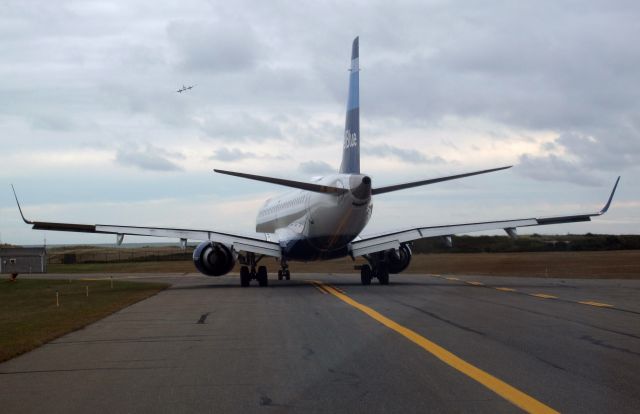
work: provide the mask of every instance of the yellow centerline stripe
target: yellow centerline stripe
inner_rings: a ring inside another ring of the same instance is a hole
[[[325,290],[325,289],[320,282],[316,281],[310,281],[311,284],[324,295],[331,293]]]
[[[609,304],[591,301],[580,301],[576,303],[593,306],[600,307],[612,307],[614,306]]]
[[[580,301],[566,300],[563,301],[574,303],[592,306],[604,308],[615,308],[615,306],[610,304],[592,301]],[[553,295],[542,293],[523,293],[526,295],[546,299],[558,299],[558,297]],[[492,287],[493,289],[505,292],[510,292],[519,293],[516,289],[504,287]],[[469,285],[480,286],[485,286],[485,284],[481,282],[473,281],[465,281],[463,282]],[[459,279],[450,277],[446,277],[443,279],[452,280],[459,280]],[[431,276],[441,277],[437,275],[433,275]]]
[[[533,296],[546,299],[557,299],[557,296],[549,295],[550,294],[538,293],[533,293],[535,294],[530,294],[530,296]]]
[[[345,294],[347,293],[343,290],[332,285],[327,285],[334,289],[338,291],[343,294]]]
[[[327,292],[335,296],[344,302],[357,309],[416,344],[448,365],[478,382],[510,402],[529,413],[558,413],[555,410],[486,372],[474,366],[426,338],[384,316],[371,308],[356,301],[346,295],[339,292],[330,286],[324,285],[320,282],[316,282],[324,287]]]

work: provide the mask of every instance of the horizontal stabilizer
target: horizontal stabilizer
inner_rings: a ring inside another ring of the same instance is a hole
[[[234,172],[214,169],[215,172],[248,179],[266,182],[270,183],[303,190],[321,193],[335,194],[338,195],[343,194],[349,190],[342,188],[340,188],[311,183],[301,182],[277,178]]]
[[[401,190],[414,187],[432,184],[440,182],[462,178],[471,176],[493,172],[511,168],[511,166],[507,166],[505,167],[497,168],[450,176],[407,183],[383,187],[372,189],[372,195],[380,194],[390,192]]]

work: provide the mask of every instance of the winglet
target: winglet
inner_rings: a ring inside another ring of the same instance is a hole
[[[26,219],[21,209],[21,207],[16,194],[13,184],[11,184],[11,185],[14,195],[19,211],[21,216],[23,220],[26,224],[33,224],[33,222]]]
[[[603,208],[599,213],[601,215],[607,212],[610,206],[616,190],[621,177],[619,175],[612,190],[612,191],[606,204]]]

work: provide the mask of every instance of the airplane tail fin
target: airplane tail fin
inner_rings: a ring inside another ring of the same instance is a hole
[[[349,83],[349,88],[346,115],[342,161],[339,172],[350,174],[360,174],[360,134],[359,111],[359,37],[353,39]]]

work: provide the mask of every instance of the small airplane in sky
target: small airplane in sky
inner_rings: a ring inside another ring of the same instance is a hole
[[[195,85],[188,86],[188,87],[183,84],[183,87],[177,90],[176,92],[180,93],[184,92],[188,90],[191,90]]]
[[[114,234],[119,246],[126,235],[178,238],[184,248],[188,239],[201,242],[192,254],[195,267],[206,276],[221,276],[230,272],[238,261],[241,265],[240,272],[241,286],[249,286],[251,280],[257,280],[260,286],[268,286],[267,267],[257,265],[264,257],[274,257],[279,263],[278,279],[290,279],[288,261],[309,261],[363,257],[368,263],[359,267],[362,285],[369,285],[374,278],[382,285],[389,284],[389,275],[403,272],[409,265],[412,257],[411,242],[422,238],[443,238],[450,243],[451,235],[490,230],[504,230],[512,239],[517,236],[516,228],[589,221],[608,212],[620,178],[618,177],[606,203],[600,211],[539,218],[533,217],[407,228],[370,235],[360,235],[373,213],[373,197],[396,191],[503,170],[508,166],[385,186],[375,186],[372,177],[360,172],[359,61],[359,42],[357,37],[353,41],[342,158],[342,162],[338,172],[304,182],[215,169],[217,173],[289,187],[289,192],[266,200],[257,213],[256,232],[262,233],[259,237],[219,232],[213,230],[30,221],[23,214],[16,195],[16,200],[23,222],[33,225],[33,229],[42,230]],[[479,201],[470,201],[470,209]],[[190,89],[183,86],[180,92]]]

